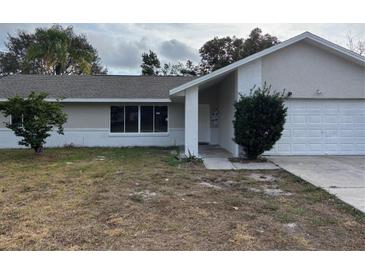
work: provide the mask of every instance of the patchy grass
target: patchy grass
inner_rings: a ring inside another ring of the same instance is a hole
[[[110,148],[65,148],[61,149],[46,149],[43,156],[36,156],[31,150],[0,150],[0,250],[365,250],[365,218],[363,214],[342,203],[333,196],[281,170],[257,172],[243,171],[208,171],[198,162],[179,162],[171,149],[139,148],[114,149]]]

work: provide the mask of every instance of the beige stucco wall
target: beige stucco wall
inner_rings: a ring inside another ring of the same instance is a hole
[[[184,115],[185,107],[184,103],[172,103],[170,104],[169,105],[169,128],[183,128],[185,127],[184,122],[185,124],[185,117]]]
[[[284,89],[293,92],[293,98],[317,98],[321,99],[334,98],[365,98],[365,68],[351,62],[317,47],[303,42],[286,47],[268,56],[262,58],[262,83],[266,82],[272,85],[274,89],[280,90]],[[317,94],[317,90],[321,90],[321,94]]]
[[[64,112],[67,113],[68,117],[67,123],[63,126],[66,128],[109,128],[110,104],[86,103],[69,103],[64,105]]]
[[[67,123],[63,126],[66,128],[109,128],[109,117],[110,109],[108,104],[86,103],[64,103],[63,106],[63,110],[68,116]],[[1,113],[0,115],[0,128],[4,128],[4,123],[5,119]]]
[[[242,95],[248,95],[253,88],[256,87],[261,86],[262,82],[262,61],[263,60],[259,59],[255,61],[254,61],[242,66],[237,69],[237,85],[238,93]]]

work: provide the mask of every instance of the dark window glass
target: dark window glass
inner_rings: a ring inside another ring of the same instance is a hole
[[[155,132],[167,132],[167,110],[167,106],[155,106]]]
[[[141,132],[153,132],[153,106],[141,106]]]
[[[125,132],[138,132],[138,106],[125,106]]]
[[[111,109],[111,123],[110,128],[111,132],[124,132],[124,107],[116,106],[112,106]]]

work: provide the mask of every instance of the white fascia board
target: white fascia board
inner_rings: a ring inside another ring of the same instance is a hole
[[[309,39],[330,49],[332,49],[351,58],[358,63],[365,66],[365,57],[362,56],[344,48],[309,32],[305,32],[297,36],[291,38],[279,44],[266,49],[226,66],[211,73],[207,75],[203,76],[179,86],[170,90],[170,96],[183,91],[189,88],[197,85],[202,84],[216,77],[226,73],[230,72],[239,67],[255,60],[263,57],[281,49],[305,39]]]
[[[351,58],[360,65],[365,66],[365,57],[341,46],[331,42],[319,36],[313,34],[309,32],[307,32],[307,38],[320,44],[324,46],[329,49],[332,49],[346,56]]]
[[[58,101],[68,103],[79,103],[77,102],[84,103],[108,103],[121,102],[130,103],[167,103],[171,102],[171,100],[166,98],[167,99],[145,98],[137,98],[133,99],[129,98],[67,98],[63,99],[49,98],[44,99],[49,102],[54,102]],[[0,101],[7,101],[7,99],[5,98],[0,98]]]

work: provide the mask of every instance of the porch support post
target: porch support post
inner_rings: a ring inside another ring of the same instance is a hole
[[[199,157],[198,150],[198,103],[199,105],[198,98],[198,87],[192,87],[185,91],[185,156],[193,155]]]

